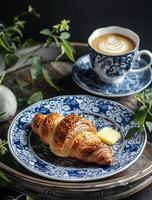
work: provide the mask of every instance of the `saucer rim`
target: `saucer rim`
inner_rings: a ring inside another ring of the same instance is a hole
[[[75,83],[81,88],[86,91],[93,94],[104,97],[124,97],[132,95],[142,91],[145,89],[151,84],[152,80],[152,71],[151,67],[146,68],[145,70],[149,70],[151,74],[151,79],[149,79],[149,82],[143,87],[138,90],[131,92],[119,94],[107,94],[102,92],[98,92],[87,88],[80,83],[77,79],[75,74],[74,69],[76,67],[76,63],[86,57],[90,55],[88,54],[86,54],[77,59],[73,67],[72,72],[72,78]],[[138,73],[134,71],[134,72],[132,71],[130,72],[128,72],[128,74],[131,73]],[[144,69],[143,71],[140,73],[144,73]]]

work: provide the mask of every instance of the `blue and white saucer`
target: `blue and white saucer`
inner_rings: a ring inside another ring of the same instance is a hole
[[[73,181],[75,182],[96,180],[111,176],[120,172],[126,169],[134,163],[139,157],[144,149],[146,143],[147,137],[145,132],[141,133],[129,140],[123,140],[128,130],[136,125],[132,119],[133,115],[132,111],[121,105],[113,101],[85,95],[73,95],[71,96],[60,96],[39,102],[27,108],[17,115],[10,127],[8,133],[8,142],[10,150],[15,159],[28,170],[44,177],[61,181]],[[58,157],[51,152],[48,147],[42,144],[38,138],[31,132],[31,123],[32,119],[36,113],[47,114],[51,112],[57,112],[66,115],[73,113],[82,115],[86,118],[92,120],[98,130],[106,126],[110,127],[121,132],[121,139],[116,144],[112,146],[113,156],[114,161],[112,165],[102,167],[92,164],[85,163],[73,158],[64,158]]]
[[[111,97],[119,97],[128,96],[139,92],[143,90],[151,83],[152,79],[152,73],[151,68],[146,69],[145,71],[139,72],[129,72],[126,76],[121,82],[117,83],[110,83],[110,84],[102,82],[99,77],[94,71],[92,68],[89,55],[85,55],[77,60],[77,61],[73,68],[73,78],[77,85],[78,85],[85,90],[91,93],[102,96]],[[135,68],[140,65],[142,67],[145,63],[145,62],[142,58],[140,61],[135,64],[134,68]]]

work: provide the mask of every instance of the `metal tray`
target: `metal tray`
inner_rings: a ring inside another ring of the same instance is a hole
[[[14,190],[30,194],[36,199],[67,200],[75,199],[84,200],[94,200],[121,199],[129,196],[143,189],[152,183],[152,143],[147,143],[146,147],[142,155],[129,169],[110,178],[99,181],[93,182],[78,183],[62,182],[52,181],[38,176],[24,169],[20,164],[15,161],[10,152],[5,155],[0,157],[0,170],[2,170],[11,181],[10,186]],[[72,64],[64,59],[57,63],[48,62],[49,60],[53,60],[56,55],[57,55],[58,51],[56,48],[52,47],[50,48],[37,50],[39,51],[35,53],[42,55],[44,59],[47,63],[46,66],[49,70],[52,75],[58,80],[58,85],[62,87],[61,91],[57,92],[53,89],[49,87],[42,84],[33,87],[32,91],[41,86],[41,90],[45,93],[45,98],[49,98],[53,96],[64,94],[88,94],[78,87],[72,80],[71,74],[72,68]],[[5,85],[11,86],[13,81],[17,79],[22,85],[26,86],[29,82],[29,67],[26,67],[25,62],[23,66],[22,64],[19,69],[15,69],[8,71],[7,77],[5,81]],[[118,101],[128,107],[135,111],[137,103],[133,96],[123,98],[115,98],[114,100]],[[76,58],[86,53],[88,50],[87,45],[78,43],[73,43],[76,50]],[[6,123],[0,124],[0,136],[6,139],[7,135],[7,131],[11,121]],[[24,108],[25,107],[19,107],[18,112]],[[28,52],[28,49],[25,49],[25,52]]]

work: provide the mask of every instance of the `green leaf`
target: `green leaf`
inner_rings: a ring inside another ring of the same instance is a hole
[[[148,108],[144,105],[141,105],[139,109],[140,111],[143,110],[143,111],[147,109]]]
[[[13,34],[15,33],[8,30],[10,28],[5,28],[4,30],[0,32],[0,45],[3,49],[4,50],[7,52],[9,52],[14,53],[14,52],[16,49],[16,45],[15,45],[13,40],[12,37],[13,39],[15,35],[16,38],[16,34]]]
[[[65,19],[60,22],[60,23],[53,26],[54,30],[58,33],[64,31],[68,30],[66,31],[68,31],[70,27],[69,26],[70,21]]]
[[[72,62],[76,62],[75,61],[73,54],[73,49],[72,49],[70,44],[66,41],[62,39],[60,40],[62,40],[62,44],[61,45],[64,49],[66,55]]]
[[[48,36],[52,36],[52,34],[50,30],[48,29],[44,29],[40,31],[40,35],[41,34]]]
[[[5,50],[9,52],[13,52],[11,48],[7,46],[6,42],[1,38],[0,39],[0,46],[4,48]]]
[[[27,104],[27,98],[18,98],[17,101],[18,105],[21,106],[26,106]]]
[[[1,85],[3,81],[5,76],[5,71],[0,77],[0,85]]]
[[[12,85],[12,89],[15,94],[21,94],[23,91],[23,87],[17,79],[15,80],[13,80]]]
[[[125,137],[125,139],[129,139],[133,136],[141,131],[141,128],[137,127],[132,127],[134,128],[131,128],[128,132]]]
[[[28,39],[22,44],[22,48],[25,48],[33,46],[37,44],[37,41],[33,39],[30,38]]]
[[[4,112],[0,112],[0,116],[4,115],[6,113]]]
[[[56,58],[56,60],[58,59],[65,53],[68,58],[73,62],[75,62],[73,54],[75,52],[73,48],[67,40],[70,38],[70,33],[68,32],[69,28],[69,25],[70,21],[65,19],[60,22],[60,23],[53,26],[53,30],[51,32],[49,29],[45,29],[40,32],[42,34],[48,36],[48,37],[42,46],[47,47],[52,44],[52,43],[57,45],[61,50],[61,54]]]
[[[32,57],[32,61],[30,70],[32,81],[38,80],[36,79],[40,77],[41,77],[42,73],[42,58],[40,56],[36,56],[36,55]]]
[[[33,200],[33,198],[28,195],[26,195],[26,200]]]
[[[32,12],[33,10],[33,8],[30,4],[28,7],[28,12]]]
[[[147,89],[144,91],[145,103],[149,103],[152,99],[152,88],[148,88],[150,89]]]
[[[13,36],[11,39],[14,44],[15,42],[16,48],[16,49],[21,46],[21,40],[20,36]]]
[[[152,122],[148,121],[145,122],[145,123],[150,133],[151,131],[152,133]]]
[[[148,88],[150,89],[147,89],[143,92],[136,94],[136,96],[135,96],[138,102],[139,107],[138,108],[137,112],[134,119],[138,124],[140,128],[144,127],[144,125],[145,125],[147,129],[148,138],[152,143],[152,88]]]
[[[31,105],[39,101],[43,100],[43,96],[42,92],[36,92],[31,96],[29,97],[28,101],[28,105]]]
[[[28,12],[31,13],[37,17],[40,17],[40,14],[35,10],[37,9],[34,9],[30,4],[28,7]]]
[[[6,184],[11,182],[0,170],[0,184],[6,185]]]
[[[60,48],[60,43],[57,37],[53,35],[52,34],[52,38],[53,38],[56,45],[57,46]],[[50,40],[50,42],[51,42],[51,41]]]
[[[60,38],[66,40],[70,38],[70,33],[66,32],[62,32],[60,36]]]
[[[144,93],[138,93],[140,94],[136,94],[135,96],[138,101],[142,104],[144,104],[144,99],[145,101],[144,97]]]
[[[63,46],[61,44],[61,53],[56,57],[56,61],[57,61],[64,55],[65,51]]]
[[[151,110],[152,106],[152,101],[151,99],[148,103],[148,112]]]
[[[21,20],[20,17],[15,17],[14,20],[14,26],[13,27],[17,28],[20,32],[22,28],[23,30],[25,27],[26,21],[25,20]],[[22,36],[22,31],[21,34]]]
[[[8,144],[7,141],[0,139],[0,154],[3,155],[8,151],[7,147],[5,146]]]
[[[59,91],[59,88],[54,84],[49,75],[47,70],[43,68],[42,69],[42,73],[44,78],[46,82],[58,91]]]
[[[7,69],[11,67],[17,62],[18,58],[15,54],[11,53],[7,53],[6,55],[5,53],[5,68]]]
[[[18,22],[16,22],[16,25],[11,27],[10,26],[8,30],[14,32],[15,32],[21,37],[23,37],[23,34],[21,30],[20,29],[21,27],[22,29],[21,24],[18,20]]]
[[[139,125],[141,129],[144,125],[146,119],[147,113],[149,111],[145,110],[139,110],[136,114],[134,119],[136,123],[137,122]]]

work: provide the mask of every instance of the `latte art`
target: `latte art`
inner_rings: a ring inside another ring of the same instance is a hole
[[[118,54],[125,53],[134,49],[134,42],[130,39],[125,36],[117,34],[105,34],[107,35],[102,35],[96,38],[92,41],[92,46],[97,50],[102,52],[106,54]]]
[[[118,40],[113,36],[112,37],[108,37],[107,41],[105,41],[104,46],[104,48],[107,49],[114,51],[115,50],[122,49],[123,47],[123,46],[122,42]],[[102,44],[99,43],[99,47],[101,45],[103,46]]]

